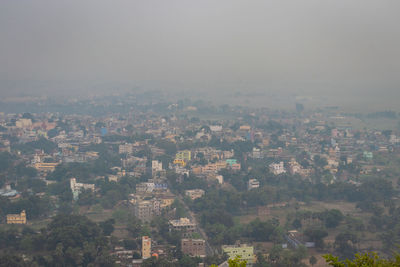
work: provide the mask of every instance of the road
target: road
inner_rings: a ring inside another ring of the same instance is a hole
[[[196,229],[197,231],[202,237],[205,241],[206,247],[206,252],[207,256],[211,256],[214,255],[214,251],[210,244],[209,244],[207,235],[204,230],[200,227],[200,225],[197,221],[195,215],[190,209],[183,199],[181,195],[178,195],[178,198],[184,207],[187,213],[190,220],[196,224]]]

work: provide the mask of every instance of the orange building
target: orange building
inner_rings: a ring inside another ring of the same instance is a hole
[[[24,209],[20,214],[8,214],[7,217],[7,224],[26,224],[27,222],[26,217],[26,213]]]

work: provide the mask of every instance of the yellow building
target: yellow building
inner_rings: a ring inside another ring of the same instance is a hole
[[[176,164],[182,166],[180,167],[185,167],[186,166],[186,162],[184,160],[180,159],[175,159],[173,162],[173,164]]]
[[[27,220],[26,219],[26,213],[24,209],[20,214],[8,214],[7,217],[7,224],[26,224]]]
[[[56,167],[59,163],[45,163],[39,162],[41,163],[36,163],[34,167],[39,171],[50,171],[50,172],[54,171]]]
[[[185,160],[183,161],[187,162],[191,160],[191,151],[189,150],[183,150],[185,151],[180,151],[176,153],[176,155],[175,159],[178,160]]]
[[[175,196],[161,196],[160,199],[161,203],[160,204],[160,208],[163,209],[172,205],[175,200]]]
[[[150,258],[151,256],[151,238],[150,238],[147,236],[143,236],[142,239],[142,258],[145,259]]]
[[[229,256],[229,259],[233,259],[238,256],[243,260],[247,261],[248,265],[254,263],[254,248],[253,246],[249,246],[245,244],[238,244],[236,245],[226,245],[222,246],[222,250]]]

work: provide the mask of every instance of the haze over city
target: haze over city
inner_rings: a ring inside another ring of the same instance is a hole
[[[225,95],[231,92],[255,92],[264,94],[264,101],[268,102],[272,95],[312,97],[339,105],[345,95],[348,101],[356,103],[371,103],[378,98],[392,106],[396,106],[392,99],[399,97],[400,43],[400,19],[397,12],[400,7],[399,1],[342,0],[334,1],[239,1],[235,0],[209,1],[107,1],[103,0],[83,1],[23,1],[3,0],[0,12],[0,93],[4,96],[48,94],[53,95],[73,93],[80,94],[112,93],[116,90],[130,90],[135,87],[147,90],[184,91],[188,93],[209,92]]]
[[[2,0],[0,4],[0,267],[56,266],[147,267],[253,267],[400,266],[400,21],[398,0],[163,0],[34,0]]]

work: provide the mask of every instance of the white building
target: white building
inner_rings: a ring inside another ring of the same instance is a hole
[[[94,184],[90,184],[78,183],[76,182],[76,178],[71,178],[70,181],[70,186],[73,196],[74,200],[77,200],[80,192],[83,190],[81,189],[87,190],[89,189],[93,191],[95,190],[95,186]]]
[[[251,189],[259,188],[260,184],[258,180],[256,179],[250,179],[248,182],[248,190],[253,190]]]
[[[194,189],[192,190],[185,190],[185,195],[189,197],[193,200],[198,199],[196,198],[200,198],[204,195],[205,191],[201,189]]]
[[[222,130],[222,126],[220,125],[210,125],[209,127],[212,132],[221,132]]]
[[[224,180],[224,179],[222,175],[218,175],[214,178],[218,181],[219,184],[223,184]]]
[[[161,172],[163,169],[162,163],[161,161],[153,160],[152,163],[152,174],[154,174],[158,172]]]
[[[133,152],[133,144],[129,143],[127,143],[125,144],[119,145],[119,154],[132,154]]]
[[[284,163],[282,161],[279,163],[273,163],[269,165],[270,172],[271,172],[275,175],[280,175],[278,174],[286,173],[286,171],[284,167]]]

